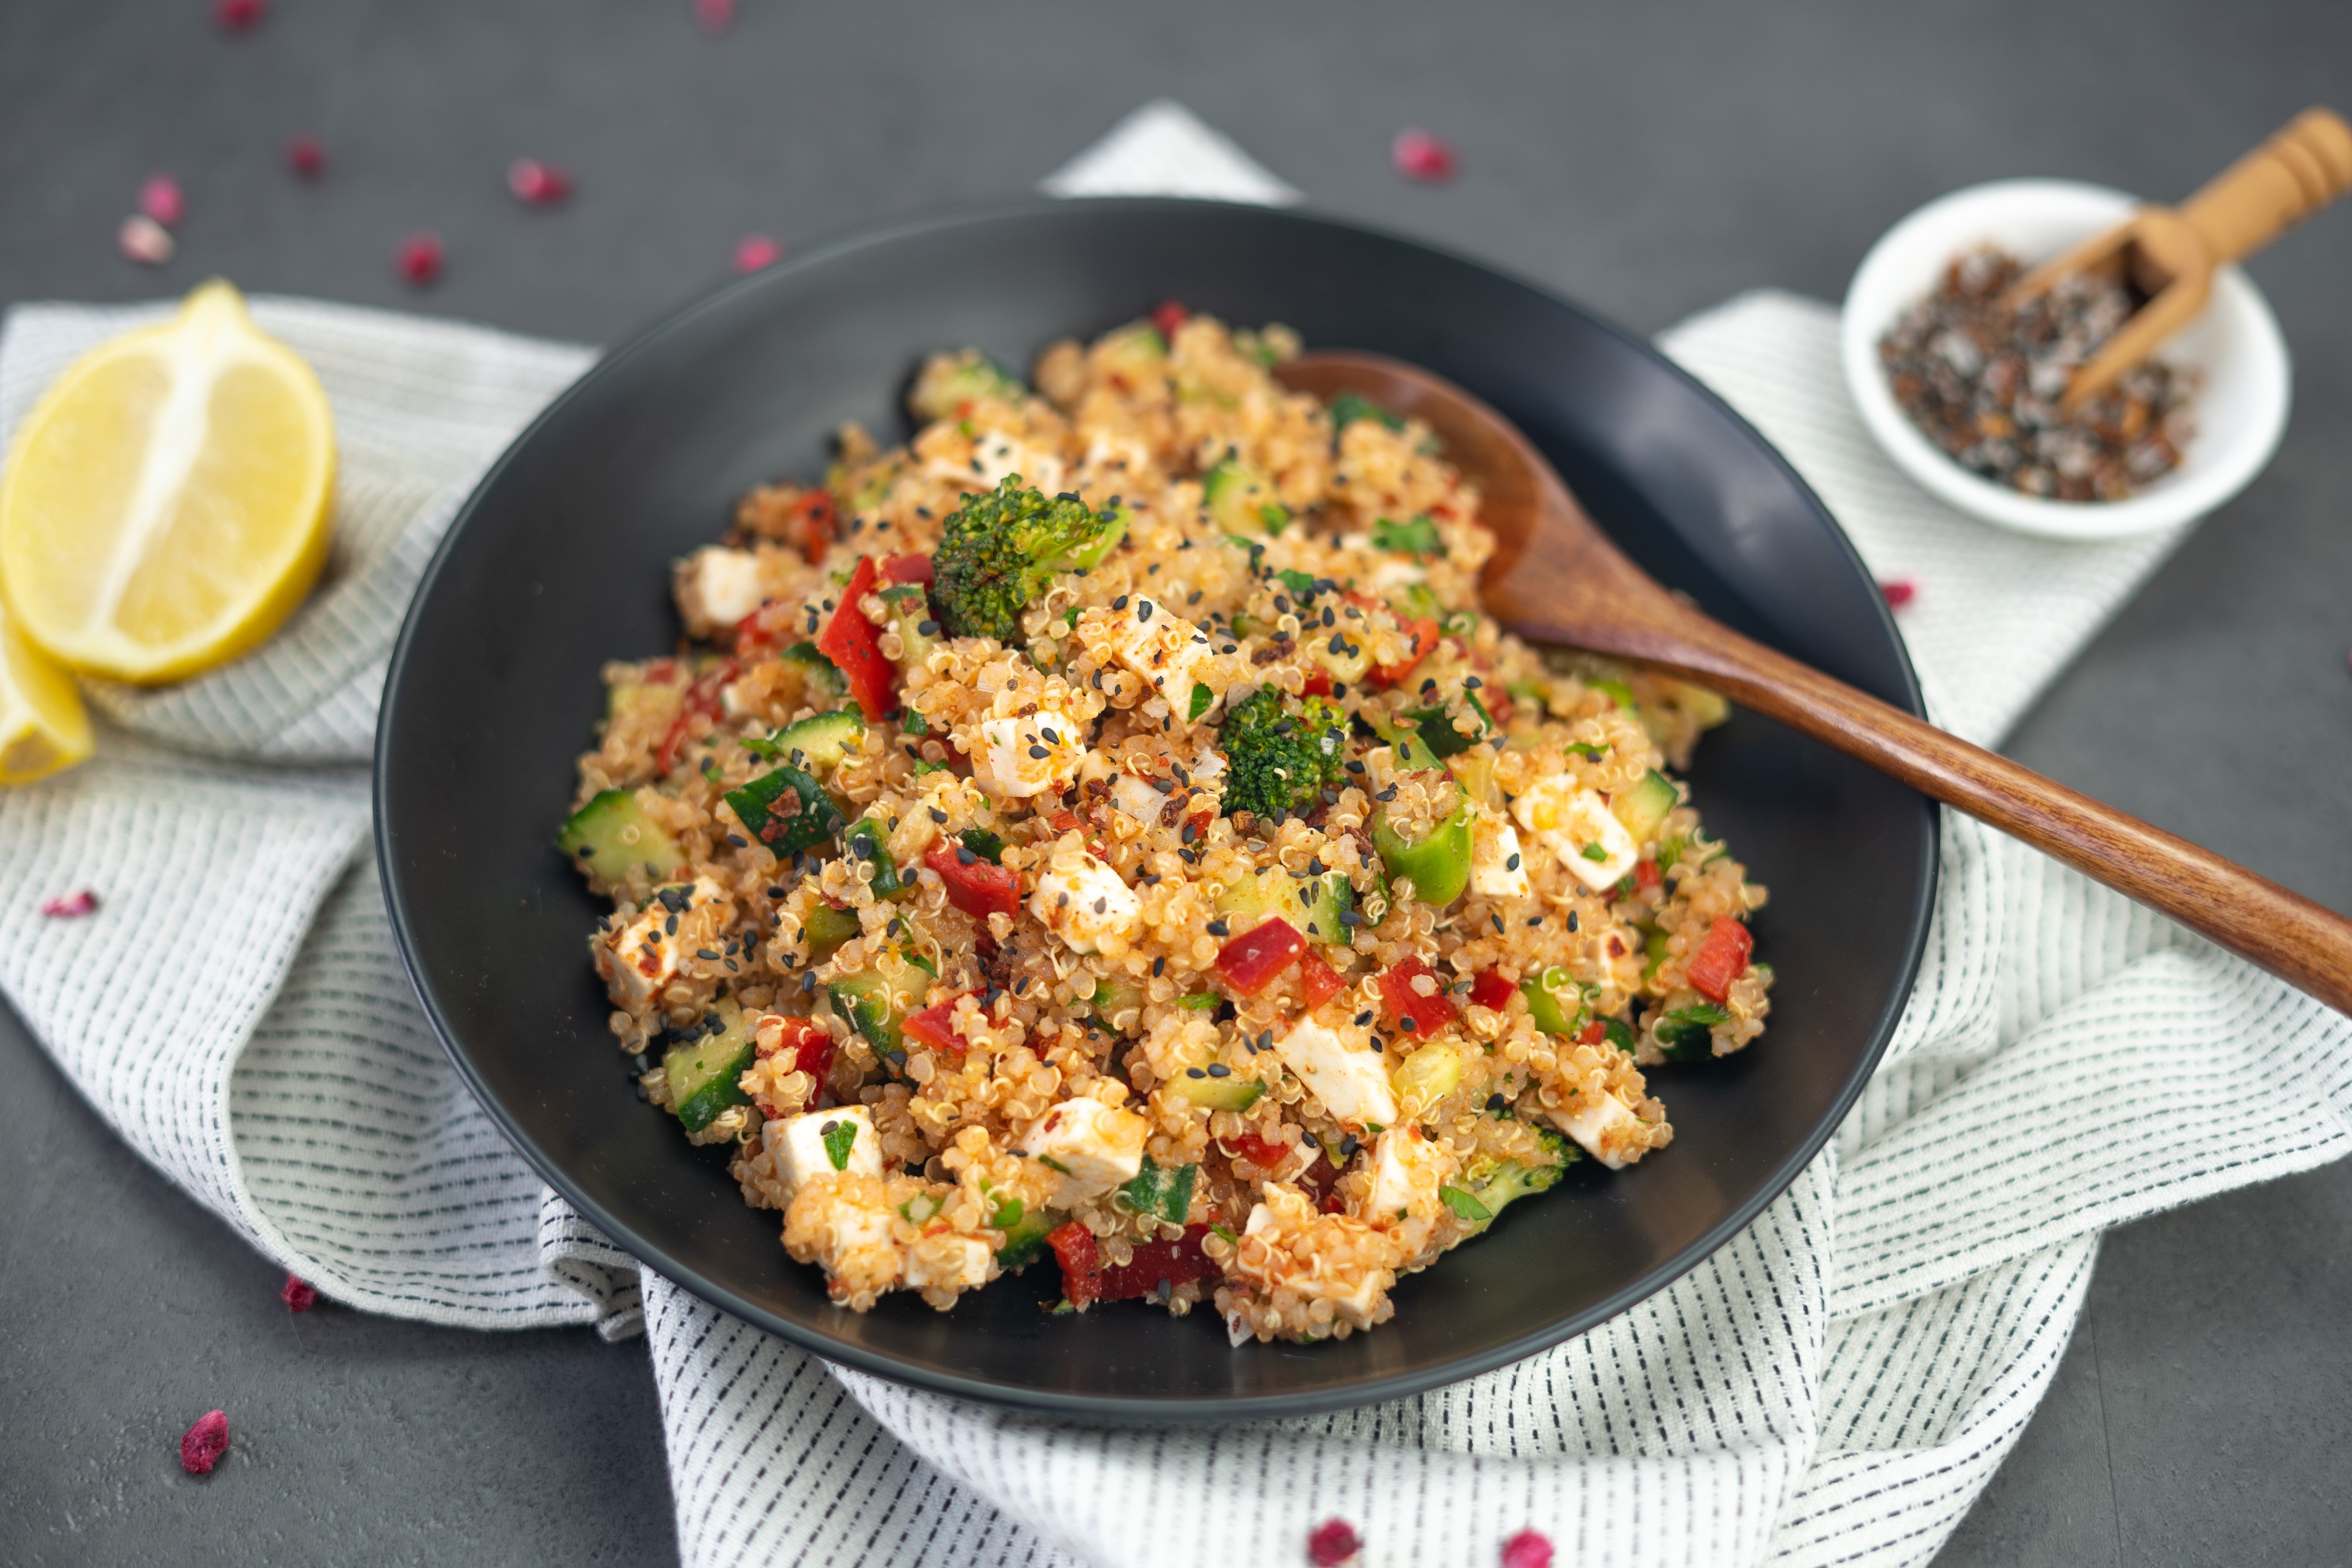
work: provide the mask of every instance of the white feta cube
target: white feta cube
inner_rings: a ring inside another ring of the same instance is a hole
[[[1487,897],[1528,897],[1532,892],[1517,835],[1507,818],[1481,805],[1473,824],[1471,887],[1474,893]]]
[[[1119,664],[1146,681],[1166,701],[1172,715],[1181,722],[1192,724],[1192,702],[1196,685],[1209,687],[1210,699],[1202,716],[1223,696],[1223,682],[1216,679],[1210,639],[1192,623],[1147,595],[1128,595],[1123,607],[1109,610],[1108,643]]]
[[[709,944],[712,934],[723,924],[728,904],[724,891],[715,881],[704,876],[684,888],[662,888],[639,914],[604,938],[595,958],[614,1001],[626,1009],[641,1009],[652,1004],[663,988],[677,976],[684,954]]]
[[[1368,1037],[1350,1028],[1348,1037],[1311,1020],[1302,1020],[1276,1044],[1276,1054],[1336,1121],[1359,1126],[1391,1124],[1398,1120],[1398,1109],[1383,1054],[1370,1047]]]
[[[1015,1153],[1039,1161],[1058,1175],[1059,1184],[1051,1206],[1067,1209],[1133,1180],[1139,1172],[1150,1125],[1142,1116],[1080,1096],[1052,1107],[1016,1135]]]
[[[1553,1112],[1552,1118],[1560,1130],[1607,1167],[1619,1170],[1630,1163],[1648,1147],[1647,1130],[1629,1108],[1612,1095],[1590,1093],[1575,1095],[1567,1107]]]
[[[1631,873],[1639,858],[1639,847],[1600,792],[1580,787],[1567,775],[1554,775],[1538,782],[1515,800],[1512,808],[1520,823],[1591,892],[1601,893]]]
[[[945,1234],[919,1238],[908,1250],[904,1275],[905,1286],[916,1291],[939,1290],[953,1292],[977,1288],[990,1282],[993,1255],[986,1243],[974,1238]]]
[[[998,431],[983,430],[972,436],[963,456],[936,455],[928,465],[932,476],[949,480],[973,491],[993,490],[1003,478],[1017,473],[1024,485],[1052,497],[1063,490],[1064,465],[1056,455],[1031,446]]]
[[[987,719],[982,724],[983,755],[977,771],[984,789],[999,798],[1025,798],[1066,787],[1076,778],[1086,753],[1084,731],[1065,716],[1054,710],[1043,709],[1032,716]]]
[[[1113,805],[1123,813],[1142,825],[1149,826],[1158,822],[1170,799],[1146,780],[1132,774],[1121,772],[1111,780],[1111,798]]]
[[[1029,907],[1034,917],[1078,954],[1123,953],[1140,919],[1140,901],[1115,871],[1087,851],[1065,848],[1058,850],[1047,869],[1040,874]]]
[[[856,1106],[807,1112],[765,1124],[763,1137],[787,1194],[796,1193],[809,1180],[838,1172],[879,1177],[883,1173],[883,1161],[877,1135],[866,1107]],[[843,1128],[849,1129],[849,1142],[842,1147]],[[835,1150],[842,1149],[841,1158],[836,1162]]]
[[[703,637],[733,626],[760,608],[766,597],[765,576],[757,557],[748,551],[715,546],[699,549],[678,562],[675,580],[675,598],[689,633]]]
[[[1423,1136],[1417,1126],[1392,1127],[1380,1135],[1373,1146],[1372,1184],[1365,1198],[1362,1218],[1374,1224],[1388,1224],[1409,1218],[1434,1218],[1441,1205],[1440,1190],[1454,1169],[1454,1162],[1444,1146]]]

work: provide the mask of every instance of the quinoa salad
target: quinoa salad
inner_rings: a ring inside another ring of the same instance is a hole
[[[1238,329],[1171,304],[1097,340],[1046,348],[1025,383],[972,350],[933,357],[910,385],[911,442],[888,448],[850,424],[821,484],[777,483],[744,497],[725,538],[677,563],[673,590],[687,636],[674,654],[604,667],[608,711],[558,842],[612,909],[589,943],[644,1095],[698,1145],[725,1145],[747,1203],[779,1212],[783,1247],[851,1311],[905,1290],[938,1308],[1029,1265],[1060,1270],[1062,1312],[1138,1299],[1181,1314],[1211,1302],[1234,1342],[1341,1338],[1390,1318],[1392,1288],[1585,1159],[1617,1172],[1667,1146],[1674,1130],[1644,1070],[1737,1052],[1764,1030],[1771,979],[1746,925],[1767,894],[1703,828],[1673,771],[1727,708],[1714,695],[1656,674],[1522,644],[1480,612],[1478,498],[1419,422],[1286,391],[1273,372],[1300,347],[1287,329]]]

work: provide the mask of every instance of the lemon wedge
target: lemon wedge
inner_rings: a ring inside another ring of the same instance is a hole
[[[173,681],[230,660],[268,638],[309,593],[326,558],[335,455],[331,413],[317,377],[296,353],[258,330],[236,288],[217,279],[195,288],[172,322],[112,340],[78,361],[46,395],[26,423],[0,477],[0,591],[22,636],[72,669],[143,685]]]
[[[69,673],[29,644],[0,612],[0,786],[27,783],[87,759],[93,749],[90,727]]]

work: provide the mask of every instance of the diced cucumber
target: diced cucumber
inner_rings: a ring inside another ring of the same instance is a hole
[[[1385,810],[1374,817],[1373,843],[1390,876],[1412,878],[1416,900],[1440,907],[1452,904],[1467,887],[1471,867],[1471,807],[1467,799],[1459,800],[1454,811],[1423,838],[1409,841],[1391,827]]]
[[[1424,1112],[1458,1088],[1464,1071],[1463,1058],[1454,1045],[1443,1040],[1433,1040],[1414,1050],[1391,1074],[1391,1083],[1401,1103],[1417,1114]]]
[[[1653,1030],[1667,1060],[1677,1061],[1712,1059],[1712,1026],[1728,1021],[1731,1015],[1723,1008],[1711,1003],[1704,1003],[1667,1012]]]
[[[1001,857],[1005,845],[1003,837],[990,829],[975,827],[964,831],[959,837],[959,841],[976,855],[993,864],[1001,864]]]
[[[1370,532],[1370,543],[1376,549],[1433,558],[1444,552],[1444,540],[1433,520],[1425,516],[1416,516],[1402,522],[1384,518],[1375,522]]]
[[[1170,1088],[1192,1103],[1205,1110],[1241,1112],[1250,1109],[1265,1092],[1265,1085],[1258,1080],[1238,1076],[1212,1076],[1202,1068],[1202,1076],[1193,1077],[1189,1070],[1170,1082]]]
[[[826,956],[860,933],[861,924],[858,916],[851,911],[819,903],[812,906],[803,924],[803,933],[814,960]]]
[[[886,951],[869,968],[833,983],[828,989],[834,1009],[876,1049],[877,1053],[887,1057],[903,1054],[901,1030],[906,1018],[920,1007],[933,977],[896,950]]]
[[[1147,998],[1144,987],[1139,982],[1125,978],[1097,979],[1089,1006],[1096,1019],[1116,1030],[1120,1029],[1119,1019],[1125,1017],[1129,1026],[1139,1022],[1140,1010]]]
[[[1405,423],[1402,417],[1387,412],[1359,394],[1348,392],[1334,398],[1329,405],[1329,413],[1336,433],[1359,419],[1370,419],[1390,430],[1401,430]]]
[[[1202,506],[1212,520],[1228,532],[1238,535],[1277,534],[1290,520],[1290,512],[1277,501],[1272,484],[1261,471],[1231,454],[1209,470],[1202,479]]]
[[[673,876],[683,867],[686,859],[675,840],[646,815],[633,790],[615,789],[600,792],[564,822],[556,844],[584,871],[593,872],[608,883],[619,883],[631,866],[643,863],[656,881]]]
[[[869,885],[877,897],[894,901],[902,900],[912,892],[911,886],[901,875],[888,851],[887,832],[882,823],[870,816],[854,823],[844,836],[845,852],[875,867]]]
[[[927,593],[919,584],[901,584],[880,590],[880,596],[891,606],[891,625],[900,639],[901,652],[898,662],[902,668],[910,669],[924,665],[937,640],[922,629],[927,625],[937,631],[938,623],[930,619]]]
[[[673,1046],[664,1055],[663,1065],[671,1098],[671,1107],[688,1133],[701,1133],[728,1108],[751,1103],[737,1082],[756,1056],[751,1027],[753,1015],[730,1000],[722,1000],[704,1021],[704,1032],[695,1040]]]
[[[1045,1207],[1025,1208],[1018,1198],[1003,1199],[991,1219],[992,1226],[1003,1233],[1005,1239],[995,1257],[1000,1268],[1010,1270],[1027,1265],[1044,1250],[1046,1236],[1066,1221],[1067,1216],[1061,1211]]]
[[[1667,956],[1669,935],[1663,928],[1648,927],[1644,938],[1644,961],[1643,975],[1645,980],[1654,975]]]
[[[778,657],[803,668],[807,687],[814,693],[835,698],[846,695],[846,683],[838,668],[811,642],[804,641],[786,648]]]
[[[663,732],[675,718],[682,706],[688,684],[682,679],[660,682],[626,678],[614,682],[608,690],[606,722],[608,731],[614,725],[625,724],[649,733]]]
[[[1681,802],[1677,786],[1653,768],[1641,779],[1616,793],[1611,802],[1612,810],[1637,844],[1653,841],[1668,814]]]
[[[748,831],[781,857],[827,842],[844,825],[845,813],[831,794],[809,773],[787,763],[723,796]]]
[[[1027,395],[1021,382],[976,348],[967,348],[953,353],[937,355],[925,365],[908,392],[908,406],[916,418],[926,423],[957,416],[965,404],[983,397],[1018,402]]]
[[[867,725],[856,710],[844,709],[815,715],[788,726],[764,740],[745,741],[744,746],[764,758],[785,761],[814,772],[828,772],[840,764],[849,747],[861,741]]]
[[[1465,736],[1457,728],[1444,705],[1433,706],[1404,716],[1413,724],[1422,743],[1433,756],[1442,760],[1461,755],[1480,745],[1494,729],[1493,722],[1482,701],[1473,693],[1466,697],[1480,723],[1479,733]]]
[[[1171,1169],[1160,1166],[1147,1155],[1143,1155],[1139,1175],[1118,1191],[1118,1196],[1131,1211],[1175,1224],[1184,1223],[1199,1166],[1189,1165]]]
[[[1629,712],[1638,712],[1638,705],[1629,685],[1622,680],[1614,678],[1591,678],[1585,684],[1609,696],[1619,709]]]

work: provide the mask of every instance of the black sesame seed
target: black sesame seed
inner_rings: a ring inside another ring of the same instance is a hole
[[[1129,596],[1122,594],[1114,601],[1112,607],[1115,611],[1124,611],[1128,606],[1129,600]]]
[[[1185,1070],[1186,1076],[1190,1078],[1198,1079],[1203,1078],[1207,1075],[1202,1068],[1194,1067],[1190,1067]]]
[[[1575,934],[1579,929],[1579,916],[1576,911],[1572,910],[1568,913],[1566,921],[1567,930],[1571,934]]]
[[[593,858],[596,852],[594,845],[583,845],[576,852],[579,858],[584,859]]]
[[[665,935],[675,935],[677,929],[679,916],[676,914],[671,914],[665,922]]]
[[[936,637],[940,630],[940,623],[934,620],[927,619],[918,623],[919,633],[927,637]]]
[[[1353,1024],[1357,1027],[1366,1027],[1370,1023],[1375,1016],[1373,1012],[1368,1010],[1360,1013],[1354,1018]]]
[[[1205,929],[1211,935],[1222,937],[1229,935],[1229,926],[1226,921],[1220,919],[1213,919],[1207,923]]]
[[[788,890],[781,886],[772,886],[766,889],[766,895],[772,900],[780,900],[787,896]]]
[[[1507,859],[1507,869],[1512,871],[1517,871],[1521,864],[1521,855],[1516,852]]]
[[[1034,759],[1047,759],[1051,754],[1047,748],[1041,745],[1033,745],[1028,750],[1028,755]]]
[[[1505,934],[1506,930],[1506,924],[1498,913],[1491,915],[1492,922],[1498,935]]]
[[[1417,1028],[1417,1022],[1412,1017],[1407,1016],[1401,1020],[1401,1026],[1403,1031],[1408,1033],[1414,1032]]]
[[[1231,1068],[1222,1063],[1215,1063],[1210,1065],[1206,1070],[1208,1076],[1214,1078],[1223,1078],[1231,1075]]]
[[[1503,1094],[1496,1092],[1490,1095],[1485,1103],[1485,1109],[1491,1113],[1498,1113],[1507,1107],[1508,1102]]]
[[[1142,600],[1138,601],[1137,615],[1139,622],[1148,622],[1151,616],[1155,607],[1152,601],[1148,600]]]

